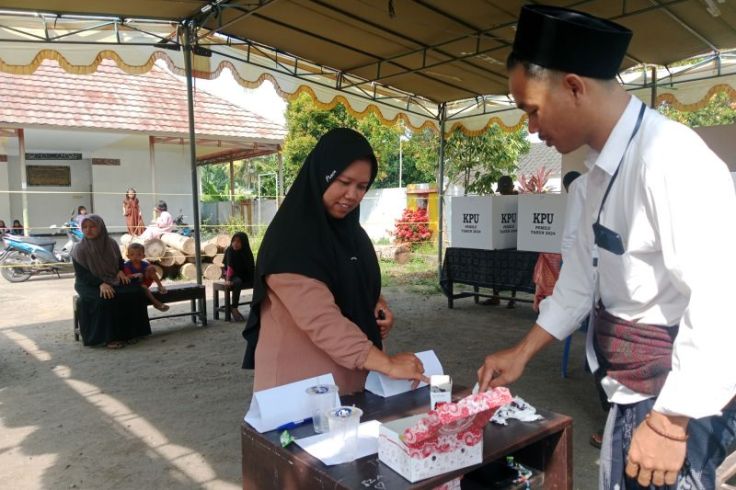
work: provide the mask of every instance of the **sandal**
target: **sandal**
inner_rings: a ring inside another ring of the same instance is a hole
[[[601,449],[603,440],[603,434],[599,432],[598,432],[591,434],[589,441],[590,444],[594,447]]]
[[[244,318],[237,308],[233,308],[231,311],[231,315],[233,320],[236,321],[244,321]]]
[[[170,309],[169,305],[165,304],[161,303],[163,304],[155,305],[154,306],[155,308],[160,311],[165,312],[169,310]]]
[[[107,348],[112,350],[116,350],[124,348],[125,344],[119,341],[111,341],[113,342],[108,342],[106,345]]]

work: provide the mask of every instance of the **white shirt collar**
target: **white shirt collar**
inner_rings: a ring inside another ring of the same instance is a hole
[[[631,96],[630,100],[613,129],[600,153],[592,149],[585,161],[586,165],[590,168],[594,165],[600,168],[610,175],[614,174],[627,146],[628,141],[635,126],[640,108],[642,103],[638,98]]]

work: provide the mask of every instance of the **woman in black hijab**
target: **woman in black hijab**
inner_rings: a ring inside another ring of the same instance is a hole
[[[150,335],[151,331],[147,310],[147,300],[144,290],[138,285],[129,284],[129,280],[122,270],[123,262],[118,245],[108,234],[104,221],[98,215],[88,215],[81,221],[81,227],[84,237],[71,251],[75,273],[75,289],[79,296],[77,311],[82,339],[85,346],[104,344],[109,348],[118,349],[123,347],[125,341],[131,341],[139,337]]]
[[[265,235],[259,251],[254,280],[254,292],[249,319],[242,335],[248,340],[243,368],[255,368],[254,392],[330,372],[343,394],[362,390],[368,370],[378,371],[397,379],[424,380],[421,360],[409,352],[390,356],[382,352],[382,343],[393,323],[393,316],[380,293],[380,271],[372,243],[359,223],[359,204],[376,176],[377,162],[369,143],[362,135],[350,129],[338,128],[324,134],[306,160]]]
[[[231,299],[230,303],[232,316],[235,321],[243,321],[244,319],[238,309],[241,291],[244,288],[253,288],[253,277],[255,268],[253,255],[246,232],[237,232],[232,236],[230,246],[225,250],[223,263],[225,270],[225,279],[230,288]]]

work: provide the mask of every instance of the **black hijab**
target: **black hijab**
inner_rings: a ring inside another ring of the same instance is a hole
[[[225,250],[224,257],[224,266],[232,268],[235,276],[239,277],[245,281],[245,286],[251,286],[253,281],[253,276],[255,267],[253,254],[249,244],[247,234],[243,232],[236,232],[231,239],[231,245]],[[236,238],[240,239],[241,246],[240,250],[235,250],[232,246],[232,242]]]
[[[340,127],[324,134],[306,159],[285,199],[267,230],[259,250],[254,281],[253,302],[243,335],[247,342],[243,368],[250,369],[255,368],[255,352],[260,326],[260,306],[266,295],[266,275],[282,273],[295,273],[321,281],[328,287],[343,315],[357,325],[377,347],[381,348],[381,338],[374,314],[374,309],[380,294],[380,270],[372,243],[359,222],[360,211],[358,207],[341,220],[329,216],[322,202],[323,193],[337,177],[357,159],[367,159],[371,164],[370,187],[377,173],[377,162],[369,142],[357,131]]]

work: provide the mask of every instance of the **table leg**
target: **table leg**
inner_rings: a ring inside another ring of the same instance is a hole
[[[473,286],[474,296],[474,303],[477,304],[479,303],[479,295],[478,297],[479,290],[479,286]]]
[[[229,288],[224,289],[224,296],[225,320],[228,322],[232,321],[231,320],[231,300]]]
[[[214,284],[212,289],[213,293],[213,319],[218,320],[219,320],[219,290],[215,288]]]
[[[448,293],[449,291],[448,298],[448,309],[452,309],[454,305],[454,284],[452,281],[448,281],[447,286],[448,284]]]

